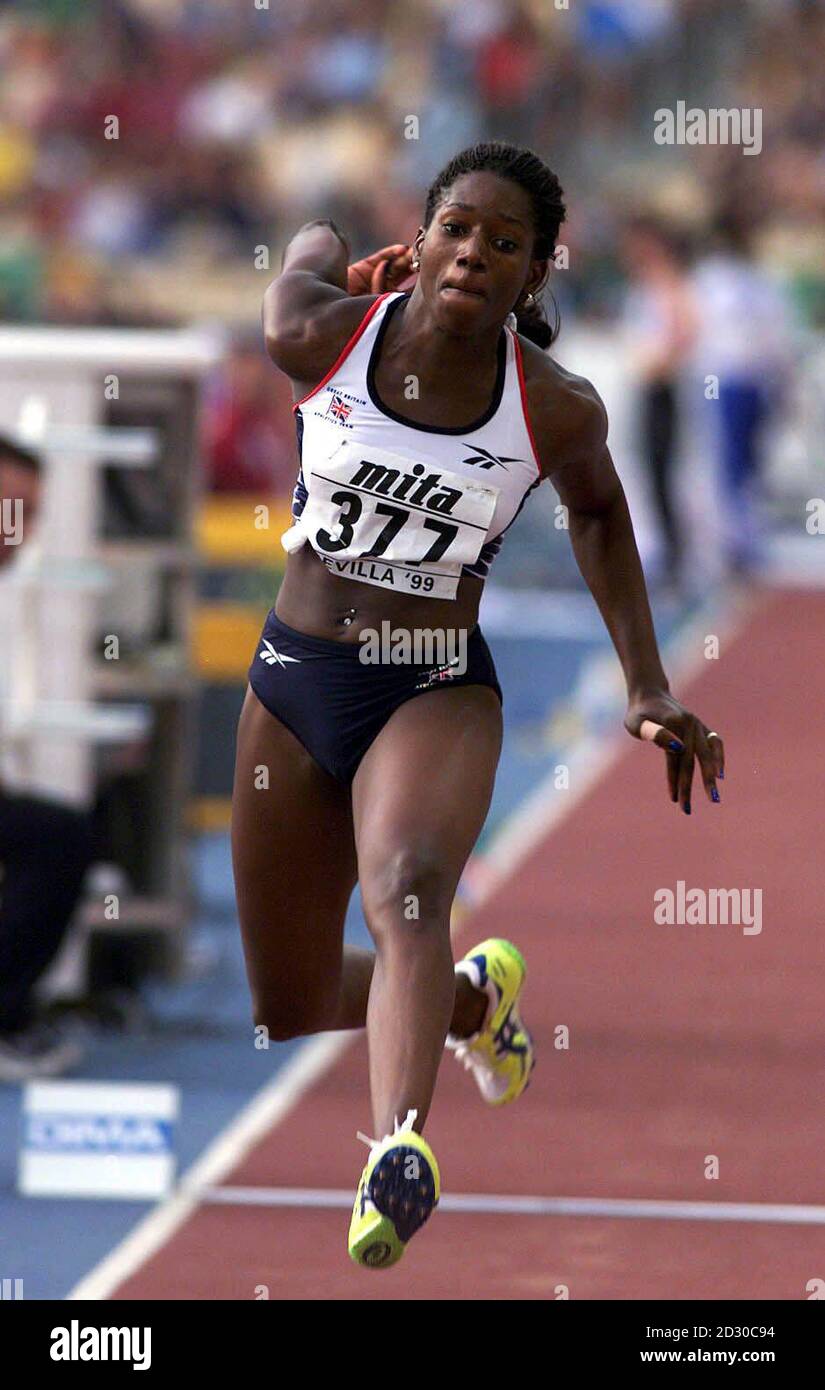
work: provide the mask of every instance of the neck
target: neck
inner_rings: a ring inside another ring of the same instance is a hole
[[[467,370],[477,375],[480,367],[495,370],[501,325],[489,325],[471,336],[453,333],[438,324],[417,284],[409,300],[396,313],[395,335],[389,350],[390,355],[403,354],[404,366],[423,383],[443,379],[445,373]]]

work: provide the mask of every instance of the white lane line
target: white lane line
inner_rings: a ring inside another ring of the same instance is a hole
[[[543,1197],[539,1196],[451,1193],[441,1197],[438,1210],[475,1214],[563,1216],[644,1219],[825,1225],[825,1206],[783,1204],[631,1199]],[[350,1190],[280,1187],[276,1188],[224,1186],[201,1192],[201,1202],[212,1204],[277,1207],[350,1209],[354,1200]]]
[[[202,1199],[203,1190],[217,1184],[267,1132],[273,1129],[318,1078],[331,1068],[358,1034],[350,1033],[324,1034],[307,1042],[297,1055],[264,1087],[215,1140],[187,1172],[170,1198],[150,1211],[124,1239],[68,1293],[67,1300],[104,1300],[167,1242],[185,1222]],[[593,781],[608,772],[626,745],[626,735],[621,739],[613,735],[586,740],[562,760],[582,770],[581,778],[570,777],[577,790],[559,796],[551,773],[522,805],[505,820],[484,855],[484,864],[493,870],[474,894],[471,912],[481,905],[518,866],[535,843],[570,812]],[[714,612],[703,612],[667,645],[667,663],[672,678],[682,683],[701,666],[701,639],[710,620],[717,635],[724,632],[728,642],[750,614],[751,605],[719,596]],[[462,921],[459,931],[463,933],[468,922]]]
[[[171,1197],[150,1211],[118,1246],[68,1293],[67,1300],[103,1300],[150,1258],[170,1239],[202,1201],[203,1190],[217,1183],[240,1162],[259,1140],[282,1120],[315,1081],[326,1073],[358,1035],[357,1031],[322,1034],[308,1042],[253,1098],[185,1174]]]

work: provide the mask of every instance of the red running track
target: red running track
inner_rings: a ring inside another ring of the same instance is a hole
[[[515,1106],[493,1111],[483,1106],[470,1076],[446,1056],[427,1130],[441,1167],[444,1192],[795,1204],[821,1203],[825,1088],[822,779],[825,594],[797,592],[764,595],[742,630],[681,696],[727,740],[728,772],[718,807],[695,785],[690,819],[668,801],[662,761],[655,751],[628,741],[623,755],[461,930],[460,953],[490,933],[511,934],[526,954],[529,970],[524,1011],[540,1052],[533,1084]],[[273,1299],[558,1298],[564,1285],[573,1299],[805,1299],[808,1280],[825,1277],[825,1225],[475,1214],[437,1211],[393,1270],[361,1271],[346,1256],[349,1211],[204,1204],[113,1296],[142,1299],[252,1299],[261,1284]],[[361,1037],[226,1179],[228,1186],[354,1188],[366,1154],[354,1131],[370,1131],[365,1040]],[[762,932],[750,936],[734,925],[655,925],[653,893],[682,879],[688,887],[762,889]],[[569,1050],[553,1046],[559,1024],[569,1029]],[[709,1154],[718,1158],[719,1179],[704,1176]]]

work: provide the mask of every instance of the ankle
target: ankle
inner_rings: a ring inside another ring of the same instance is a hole
[[[458,1038],[468,1038],[480,1031],[484,1024],[489,1002],[487,995],[483,990],[476,989],[465,974],[460,973],[456,975],[456,1000],[449,1033]]]

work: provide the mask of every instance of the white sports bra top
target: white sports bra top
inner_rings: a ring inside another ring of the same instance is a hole
[[[410,296],[405,292],[386,292],[375,301],[325,377],[294,406],[301,468],[293,496],[293,525],[281,539],[287,552],[309,543],[333,574],[386,588],[436,598],[455,598],[462,574],[485,578],[507,531],[541,477],[527,411],[521,351],[516,332],[504,326],[498,345],[498,370],[492,400],[482,416],[466,428],[428,426],[403,418],[380,400],[375,385],[376,365],[390,318]]]

